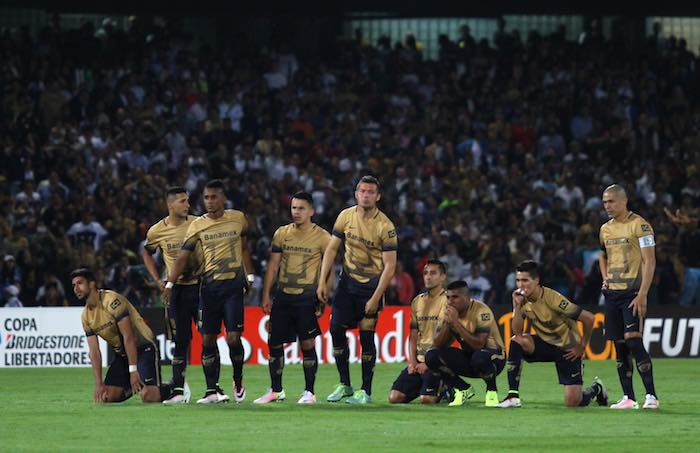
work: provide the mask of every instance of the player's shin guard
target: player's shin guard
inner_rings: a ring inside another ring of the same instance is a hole
[[[202,346],[202,365],[206,382],[207,392],[216,391],[218,385],[220,369],[220,359],[218,351],[218,347],[216,345],[212,346]]]
[[[656,396],[653,375],[653,369],[651,359],[642,342],[642,338],[638,337],[627,339],[626,338],[625,343],[630,351],[636,362],[637,369],[641,377],[647,393]]]
[[[376,362],[376,347],[374,341],[374,331],[364,331],[360,331],[360,339],[362,350],[361,360],[362,368],[362,389],[369,395],[371,395],[374,370]]]
[[[316,375],[318,368],[318,363],[317,354],[315,348],[311,348],[309,349],[302,349],[303,361],[303,365],[305,380],[305,390],[314,393],[314,387]]]
[[[174,388],[184,388],[185,372],[187,364],[187,352],[189,345],[188,343],[182,344],[176,342],[173,353],[172,366]]]
[[[282,345],[274,347],[270,346],[269,368],[269,372],[271,380],[271,385],[272,391],[278,393],[283,390],[282,383],[282,376],[285,363],[284,360],[284,350]]]
[[[340,383],[344,385],[350,386],[349,365],[349,351],[347,343],[346,331],[344,328],[331,326],[330,333],[331,333],[333,348],[333,354],[339,374]]]
[[[629,399],[636,400],[633,387],[632,374],[633,376],[632,359],[631,352],[626,342],[615,341],[617,369],[619,378],[624,395],[628,396]]]
[[[507,363],[507,371],[509,387],[509,396],[517,396],[519,393],[519,385],[522,367],[523,356],[524,352],[520,343],[511,340]]]
[[[233,379],[236,387],[240,387],[242,384],[243,369],[244,359],[244,348],[240,338],[233,344],[229,344],[229,353],[231,361],[233,368]]]

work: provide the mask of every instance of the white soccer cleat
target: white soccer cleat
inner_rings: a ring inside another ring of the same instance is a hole
[[[233,386],[234,400],[237,403],[241,403],[245,400],[246,396],[246,389],[244,385],[242,383],[240,388],[235,385],[233,382]]]
[[[646,409],[658,409],[659,407],[659,402],[655,395],[647,394],[645,398],[645,403],[643,404],[643,408]]]
[[[307,390],[305,390],[298,401],[298,404],[315,404],[316,402],[316,397],[314,394]]]
[[[258,398],[253,401],[254,404],[266,404],[274,402],[281,402],[286,399],[286,395],[284,391],[279,392],[275,392],[270,388],[265,394]]]
[[[170,398],[163,401],[162,403],[167,405],[176,404],[186,404],[190,402],[191,398],[191,391],[189,386],[186,381],[183,388],[183,393],[174,395]]]
[[[629,399],[627,395],[624,395],[623,398],[616,403],[610,406],[611,409],[618,409],[622,410],[631,409],[637,409],[640,407],[636,401]]]
[[[210,404],[225,403],[229,401],[230,399],[228,396],[222,393],[217,392],[215,393],[211,393],[202,398],[197,401],[197,404]]]
[[[522,404],[520,398],[516,397],[510,397],[503,400],[503,401],[496,405],[496,407],[501,408],[518,408],[522,407]]]

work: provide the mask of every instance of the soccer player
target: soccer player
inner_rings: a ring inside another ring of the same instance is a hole
[[[330,331],[333,344],[333,353],[341,381],[327,398],[328,402],[336,402],[345,397],[350,397],[346,402],[352,404],[364,404],[371,403],[372,382],[376,357],[374,334],[379,312],[382,308],[384,293],[389,286],[395,272],[397,256],[397,237],[394,225],[378,208],[377,204],[381,197],[379,180],[372,176],[363,176],[356,186],[355,195],[357,205],[343,210],[337,217],[328,246],[324,254],[317,293],[319,301],[327,303],[331,288],[327,283],[327,278],[333,267],[340,245],[344,243],[343,267],[336,293],[333,300]],[[349,373],[349,352],[345,330],[359,327],[362,352],[362,388],[355,393],[352,388]]]
[[[434,334],[438,324],[439,316],[446,306],[447,300],[444,284],[447,277],[445,264],[438,260],[429,260],[424,267],[423,274],[424,285],[427,291],[420,294],[413,299],[411,306],[411,317],[409,341],[409,364],[400,374],[393,384],[389,394],[389,402],[393,404],[402,403],[408,403],[419,397],[422,404],[436,404],[439,398],[438,394],[441,383],[440,379],[425,365],[425,355],[428,349],[432,347]]]
[[[164,292],[165,298],[170,299],[172,288],[183,272],[192,252],[198,247],[202,249],[203,268],[200,296],[200,331],[202,335],[202,362],[207,388],[205,396],[196,402],[202,404],[225,402],[230,399],[219,386],[220,360],[216,341],[223,320],[226,330],[226,339],[233,368],[233,384],[234,400],[239,403],[245,399],[246,393],[243,383],[243,369],[244,351],[241,339],[244,323],[244,290],[254,279],[252,262],[246,242],[248,222],[242,211],[225,209],[226,196],[223,181],[211,180],[205,186],[203,195],[206,214],[195,219],[188,227],[181,250],[170,274]]]
[[[121,402],[138,393],[143,402],[160,402],[169,397],[173,387],[161,383],[159,354],[154,335],[150,328],[146,325],[139,313],[125,297],[111,290],[97,289],[93,272],[86,268],[78,268],[71,273],[73,291],[77,298],[86,302],[81,316],[83,328],[87,337],[90,358],[95,379],[94,403],[102,403]],[[116,354],[103,381],[102,376],[102,359],[97,336],[103,337]]]
[[[658,409],[659,402],[655,391],[651,359],[642,342],[642,327],[647,307],[647,295],[654,276],[656,262],[654,232],[650,224],[640,216],[628,210],[626,192],[620,185],[614,184],[605,189],[602,196],[602,204],[611,220],[601,226],[599,237],[603,255],[598,261],[603,281],[602,288],[605,299],[605,332],[606,338],[615,342],[617,361],[617,370],[624,395],[621,400],[610,407],[614,409],[638,409],[632,381],[632,357],[635,361],[646,390],[646,395],[643,409]]]
[[[564,398],[566,407],[587,406],[595,396],[599,405],[607,406],[607,393],[601,381],[596,377],[590,387],[582,391],[583,377],[583,368],[582,359],[586,346],[590,339],[594,321],[594,315],[572,303],[558,292],[540,284],[540,276],[539,265],[533,261],[524,261],[516,267],[516,280],[517,288],[512,294],[513,308],[512,329],[515,335],[511,339],[508,361],[508,372],[509,392],[507,397],[497,406],[503,408],[521,407],[522,403],[519,397],[519,385],[523,359],[529,362],[555,362],[560,384],[564,386]],[[524,334],[524,321],[526,317],[535,330],[535,335]],[[577,319],[583,323],[583,336],[578,333]]]
[[[270,352],[269,365],[271,388],[253,403],[262,404],[284,400],[286,396],[282,386],[282,376],[284,365],[283,343],[293,342],[298,338],[301,344],[305,382],[305,389],[298,401],[299,404],[312,404],[316,402],[314,386],[318,363],[315,347],[315,337],[321,333],[317,319],[322,313],[322,308],[317,306],[316,292],[322,257],[330,239],[329,233],[311,221],[314,212],[312,195],[305,192],[298,192],[293,196],[291,204],[291,214],[293,222],[277,229],[273,236],[272,246],[265,278],[262,297],[262,309],[266,314],[270,314],[270,335],[268,343]],[[271,303],[270,293],[275,282],[277,282],[273,303]]]
[[[175,341],[172,363],[174,392],[163,404],[188,403],[190,398],[189,391],[185,392],[185,373],[188,361],[187,355],[192,334],[192,321],[197,322],[199,295],[199,257],[192,254],[180,278],[173,287],[171,298],[166,307],[166,327],[170,339]],[[168,215],[150,228],[147,233],[142,256],[145,265],[154,281],[158,282],[162,292],[168,282],[161,279],[153,254],[160,250],[166,269],[166,275],[171,272],[183,243],[186,231],[195,217],[189,214],[189,195],[183,187],[171,187],[166,192]]]
[[[426,353],[425,362],[430,370],[443,379],[447,384],[455,389],[455,396],[449,406],[461,406],[476,393],[471,386],[458,376],[479,377],[485,381],[487,390],[484,404],[489,408],[498,404],[496,377],[503,369],[505,362],[503,341],[492,311],[487,305],[472,298],[467,283],[461,280],[450,283],[447,287],[447,305],[440,315],[433,342],[434,348]],[[460,349],[451,346],[455,340],[459,343]]]

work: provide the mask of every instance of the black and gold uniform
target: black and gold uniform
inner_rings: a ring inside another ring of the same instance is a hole
[[[187,230],[182,248],[193,252],[197,247],[201,247],[202,263],[200,330],[203,334],[216,334],[220,332],[222,319],[227,332],[242,332],[244,315],[244,289],[245,279],[243,261],[242,239],[247,233],[248,223],[244,214],[237,210],[225,210],[221,217],[213,219],[206,214],[193,220]]]
[[[411,304],[411,315],[410,328],[417,337],[417,346],[416,359],[418,363],[425,363],[425,353],[433,346],[433,338],[438,326],[439,317],[447,303],[446,293],[443,289],[437,296],[432,297],[429,292],[420,294],[414,298]],[[407,366],[400,374],[392,385],[392,390],[396,390],[407,396],[403,402],[407,403],[422,395],[431,396],[437,396],[441,383],[440,379],[429,370],[421,374],[416,372],[409,374]]]
[[[270,344],[277,345],[295,341],[297,337],[301,341],[320,335],[320,328],[315,314],[316,294],[323,254],[330,239],[330,234],[315,223],[303,230],[292,223],[277,229],[273,236],[271,252],[281,254],[276,286],[273,297],[273,304],[270,317]]]
[[[623,340],[625,332],[641,332],[641,326],[640,319],[633,314],[629,304],[636,296],[641,286],[642,274],[642,261],[641,248],[655,247],[654,232],[650,224],[639,215],[631,212],[621,220],[612,219],[601,226],[599,236],[601,247],[604,252],[602,259],[606,259],[608,275],[602,277],[608,281],[608,289],[603,291],[606,300],[605,309],[605,328],[606,338],[613,340]]]
[[[557,291],[543,286],[538,294],[533,294],[534,299],[526,299],[522,308],[523,317],[529,321],[536,333],[532,336],[535,346],[534,352],[530,354],[523,353],[523,358],[529,362],[555,362],[560,385],[581,385],[583,381],[583,367],[581,358],[574,361],[564,358],[568,350],[581,342],[581,338],[576,321],[582,312],[582,308],[571,302]]]
[[[376,289],[384,267],[382,253],[389,251],[397,251],[398,241],[394,225],[383,212],[377,209],[376,214],[369,220],[364,219],[361,208],[355,206],[343,210],[338,216],[334,225],[332,234],[344,241],[344,253],[342,271],[337,290],[333,302],[333,308],[331,324],[337,324],[343,328],[354,328],[365,316],[365,305]]]
[[[128,317],[135,337],[138,356],[137,369],[145,385],[160,386],[160,370],[159,355],[154,335],[137,310],[125,297],[111,290],[98,290],[99,301],[96,307],[84,306],[81,317],[82,323],[86,336],[96,335],[104,339],[113,350],[115,354],[104,381],[105,385],[118,386],[130,390],[131,387],[128,368],[128,360],[122,336],[118,326],[119,321]]]

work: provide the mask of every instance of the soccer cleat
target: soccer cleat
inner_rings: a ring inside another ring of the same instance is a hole
[[[469,388],[462,390],[454,389],[454,397],[448,406],[461,406],[466,404],[467,400],[471,399],[475,394],[474,388],[470,386]]]
[[[647,394],[645,398],[645,402],[642,407],[645,409],[658,409],[659,407],[659,402],[655,395]]]
[[[593,385],[597,384],[600,386],[600,390],[596,397],[597,404],[600,406],[608,406],[608,394],[606,388],[603,383],[601,379],[596,375],[593,380]]]
[[[254,404],[265,404],[273,402],[281,402],[286,399],[286,395],[284,391],[279,392],[275,392],[270,388],[265,394],[258,398],[253,401]]]
[[[496,405],[496,407],[501,408],[518,408],[522,407],[521,401],[519,397],[514,396],[510,396],[512,397],[507,397],[502,401]]]
[[[230,398],[222,392],[218,391],[214,391],[212,392],[207,392],[204,397],[198,400],[196,404],[211,404],[224,403],[229,402]]]
[[[316,397],[314,394],[307,390],[305,390],[301,396],[297,403],[300,404],[315,404],[316,402]]]
[[[175,404],[185,404],[189,403],[191,397],[191,393],[189,388],[185,383],[185,388],[177,390],[171,395],[172,396],[161,403],[168,405]]]
[[[351,386],[342,384],[338,384],[334,390],[327,398],[327,402],[338,402],[343,398],[352,396],[354,392],[353,388]]]
[[[234,382],[233,386],[234,400],[236,403],[240,403],[244,401],[246,397],[246,389],[242,382],[240,387],[237,387]]]
[[[485,397],[485,406],[488,407],[497,407],[499,403],[497,391],[487,391]]]
[[[624,395],[622,399],[616,403],[610,406],[611,409],[638,409],[639,407],[638,403],[633,400],[629,399],[627,395]]]
[[[346,401],[347,404],[367,404],[372,403],[371,396],[367,394],[365,390],[358,390],[350,397]]]
[[[191,390],[187,382],[186,381],[184,382],[183,395],[187,401],[184,402],[189,403],[191,399]]]
[[[451,402],[454,398],[455,390],[450,387],[446,387],[448,388],[444,388],[441,392],[439,392],[438,398],[438,402],[441,403],[447,403]]]

